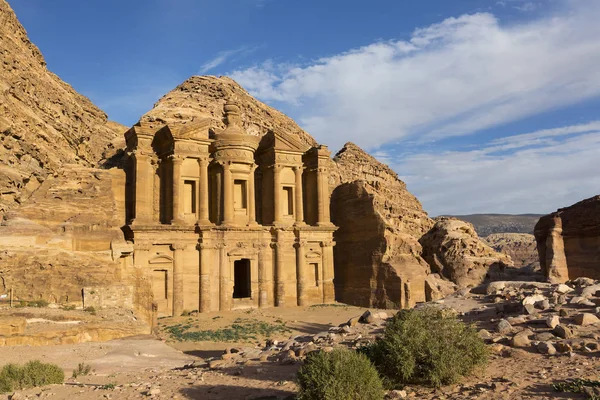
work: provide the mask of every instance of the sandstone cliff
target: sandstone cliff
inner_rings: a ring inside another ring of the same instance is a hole
[[[47,69],[45,61],[39,50],[28,38],[26,32],[5,0],[0,0],[0,161],[0,216],[9,209],[25,201],[48,176],[59,170],[63,164],[79,164],[85,166],[95,166],[101,160],[103,152],[111,140],[125,131],[121,125],[109,122],[105,113]]]
[[[540,270],[540,265],[537,250],[535,238],[533,234],[517,233],[497,233],[486,236],[483,240],[496,251],[510,256],[516,268],[522,268],[527,270],[532,273]]]
[[[580,277],[587,277],[600,280],[600,195],[582,201],[571,206],[557,211],[541,218],[535,228],[535,237],[542,271],[551,282],[562,282]]]
[[[352,143],[348,143],[335,155],[331,181],[332,186],[331,209],[332,222],[340,228],[335,234],[335,272],[336,296],[339,301],[350,304],[394,308],[413,305],[419,301],[425,301],[425,283],[430,271],[428,264],[421,257],[422,250],[418,240],[434,224],[424,211],[420,203],[406,188],[395,172]]]
[[[497,252],[487,245],[480,241],[472,224],[454,218],[440,217],[436,219],[434,227],[419,240],[423,248],[423,256],[434,271],[461,286],[476,285],[488,280],[506,279],[507,273],[506,269],[514,266],[509,256]]]
[[[0,0],[0,217],[0,241],[3,251],[0,257],[0,296],[11,290],[16,300],[28,301],[42,299],[51,302],[81,304],[84,287],[136,286],[138,295],[134,307],[142,319],[150,322],[151,316],[147,297],[149,289],[136,271],[128,267],[121,255],[129,251],[120,228],[124,224],[123,198],[125,176],[123,171],[98,169],[120,145],[125,127],[107,120],[106,114],[47,69],[44,59],[37,47],[29,39],[6,0]]]

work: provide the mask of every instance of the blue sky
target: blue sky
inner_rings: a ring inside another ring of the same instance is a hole
[[[83,1],[11,0],[11,6],[47,60],[48,67],[107,112],[110,118],[126,125],[134,124],[160,97],[193,74],[230,75],[255,96],[291,116],[312,135],[335,151],[346,141],[353,141],[393,167],[431,215],[485,212],[512,213],[545,213],[600,193],[600,114],[600,0],[397,0],[353,1],[239,0],[225,1],[173,0]]]

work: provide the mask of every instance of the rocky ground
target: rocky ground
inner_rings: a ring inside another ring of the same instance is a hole
[[[296,388],[294,381],[295,372],[309,352],[317,350],[329,351],[336,346],[358,347],[380,334],[391,312],[336,305],[289,309],[243,310],[227,313],[160,319],[160,341],[150,337],[139,337],[100,343],[86,343],[78,345],[34,347],[2,347],[0,364],[38,359],[59,364],[69,376],[78,363],[86,363],[95,370],[91,375],[68,379],[64,385],[33,389],[17,393],[13,398],[43,398],[130,399],[141,398],[264,399],[293,398]],[[585,399],[583,394],[555,392],[552,384],[573,378],[597,379],[600,372],[600,321],[597,317],[600,303],[600,283],[582,278],[565,285],[530,282],[497,282],[470,291],[463,290],[434,304],[440,307],[452,307],[461,318],[476,325],[493,352],[488,366],[457,384],[437,389],[418,386],[409,386],[389,394],[389,398],[447,399]],[[193,337],[204,339],[197,342],[183,341]]]

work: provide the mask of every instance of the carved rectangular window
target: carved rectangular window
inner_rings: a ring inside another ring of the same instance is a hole
[[[291,187],[283,187],[284,194],[283,197],[283,209],[284,215],[290,216],[294,214],[293,205],[293,188]]]
[[[196,213],[196,182],[191,180],[185,180],[184,183],[184,214],[192,214]]]
[[[314,278],[315,286],[319,287],[319,264],[317,263],[312,263],[310,264],[311,270],[315,271],[314,272]]]
[[[247,209],[247,189],[245,180],[234,180],[234,209]]]

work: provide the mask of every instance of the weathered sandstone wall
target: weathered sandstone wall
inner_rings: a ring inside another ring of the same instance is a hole
[[[332,187],[331,208],[332,222],[340,227],[334,236],[336,243],[334,250],[336,296],[337,300],[349,304],[394,308],[411,306],[420,301],[425,301],[425,283],[430,271],[429,266],[421,257],[422,250],[418,240],[433,224],[416,198],[407,189],[396,173],[352,143],[348,143],[335,155],[331,183]]]
[[[454,218],[444,217],[438,217],[432,229],[419,240],[423,248],[423,256],[434,271],[460,286],[475,286],[487,280],[505,279],[509,273],[508,268],[513,268],[513,263],[509,256],[497,252],[479,239],[472,224]]]
[[[595,196],[545,216],[541,218],[535,228],[535,237],[542,271],[551,282],[563,282],[580,277],[587,277],[600,280],[600,196]]]

